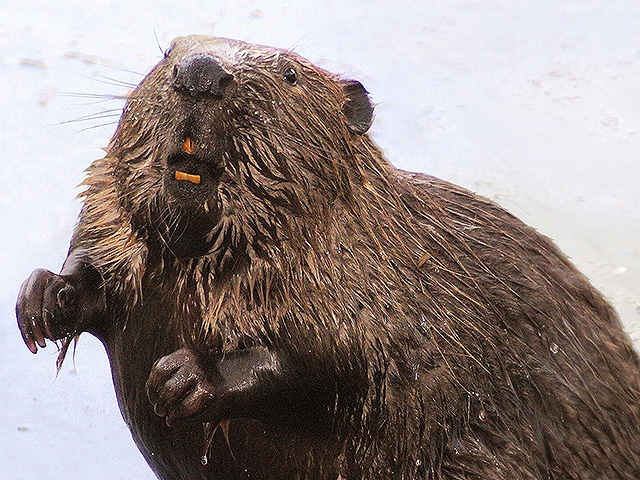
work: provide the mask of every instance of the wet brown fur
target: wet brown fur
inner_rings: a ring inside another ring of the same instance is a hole
[[[640,478],[640,379],[638,359],[613,310],[550,241],[490,201],[436,178],[399,171],[389,164],[368,135],[352,131],[342,109],[348,100],[343,81],[290,52],[233,41],[191,37],[179,40],[130,97],[105,158],[92,164],[72,249],[82,249],[103,278],[110,313],[106,321],[89,329],[106,343],[121,409],[143,454],[161,478],[252,478],[433,479]],[[329,430],[309,431],[236,419],[214,433],[211,446],[206,443],[216,425],[167,427],[154,413],[143,390],[152,362],[186,344],[213,354],[259,344],[284,350],[306,367],[310,377],[325,378],[335,395]],[[212,219],[210,252],[194,258],[177,258],[165,236],[186,213],[165,194],[162,178],[167,157],[178,150],[188,129],[197,149],[222,160],[221,178],[209,205],[194,206],[196,218]],[[186,109],[170,86],[171,68],[179,59],[196,50],[218,53],[239,83],[230,101],[201,102]],[[288,64],[298,70],[297,86],[282,81],[282,71]],[[201,465],[201,453],[209,447],[207,466]]]

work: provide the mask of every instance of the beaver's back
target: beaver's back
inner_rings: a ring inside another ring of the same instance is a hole
[[[402,204],[410,213],[414,227],[423,233],[423,256],[418,260],[427,298],[425,305],[431,347],[437,346],[439,362],[447,367],[439,380],[456,386],[442,391],[456,392],[458,404],[442,414],[446,426],[443,441],[449,444],[444,463],[455,465],[491,465],[485,473],[511,470],[514,479],[529,475],[574,478],[634,478],[640,474],[640,373],[638,357],[615,312],[551,241],[527,226],[495,204],[447,182],[421,175],[398,172]]]

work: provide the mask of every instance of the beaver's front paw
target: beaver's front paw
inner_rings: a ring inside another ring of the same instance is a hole
[[[172,425],[176,419],[189,417],[196,421],[210,408],[212,402],[216,396],[215,382],[210,378],[202,358],[192,350],[185,347],[157,360],[153,366],[146,385],[147,394],[157,415],[165,418],[167,425]]]
[[[38,269],[33,272],[21,287],[16,306],[16,314],[19,327],[24,341],[31,352],[36,353],[38,347],[45,348],[45,339],[56,340],[63,338],[70,333],[72,317],[74,313],[75,293],[73,286],[61,276],[44,269]]]

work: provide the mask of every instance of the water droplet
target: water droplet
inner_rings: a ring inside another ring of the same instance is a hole
[[[206,466],[208,462],[208,458],[207,455],[203,455],[201,458],[201,464],[204,466]]]
[[[478,414],[478,417],[481,422],[484,422],[486,419],[486,413],[484,409],[481,409]]]
[[[419,459],[417,459],[415,463],[417,467],[420,467],[422,464],[421,460]]]
[[[552,342],[550,346],[550,350],[552,354],[556,354],[559,352],[559,348],[557,344],[553,342]]]

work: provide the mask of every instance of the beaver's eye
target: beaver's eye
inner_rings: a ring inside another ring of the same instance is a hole
[[[283,79],[294,86],[297,82],[297,75],[295,69],[294,69],[290,67],[284,71],[283,75]]]

